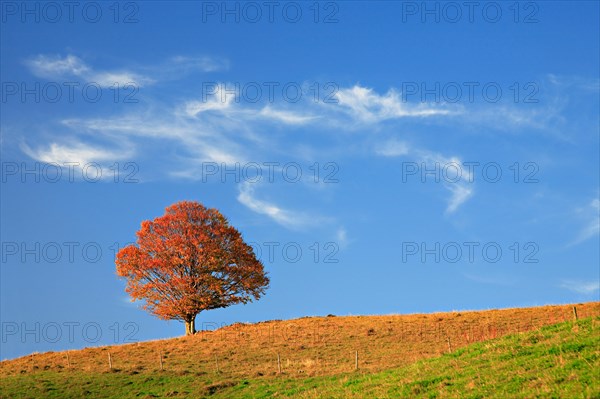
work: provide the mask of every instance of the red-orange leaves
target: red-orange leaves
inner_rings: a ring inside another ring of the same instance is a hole
[[[269,283],[262,264],[256,257],[251,247],[244,242],[239,232],[215,209],[208,209],[196,202],[182,201],[168,207],[164,216],[142,223],[137,235],[137,245],[130,245],[120,250],[116,256],[117,274],[127,280],[126,290],[134,300],[145,300],[144,309],[163,319],[175,319],[185,321],[187,333],[191,322],[191,330],[193,334],[193,318],[203,310],[215,309],[238,303],[246,303],[263,295]]]

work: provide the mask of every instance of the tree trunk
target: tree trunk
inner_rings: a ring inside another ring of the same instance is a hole
[[[195,314],[193,317],[187,320],[185,320],[185,334],[186,336],[195,334]]]

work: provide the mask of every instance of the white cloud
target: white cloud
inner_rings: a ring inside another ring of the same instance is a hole
[[[341,112],[352,118],[352,122],[340,120],[339,116],[333,115],[329,118],[334,125],[349,130],[355,128],[357,122],[361,125],[376,125],[389,120],[424,118],[436,123],[443,117],[443,122],[462,129],[481,131],[482,126],[489,130],[515,133],[533,129],[565,139],[569,137],[559,128],[566,122],[562,114],[567,102],[563,96],[555,96],[537,104],[536,92],[527,91],[527,103],[524,97],[520,104],[502,103],[483,103],[466,106],[458,103],[436,102],[426,102],[416,103],[408,102],[396,89],[392,88],[382,95],[370,88],[357,85],[351,87],[341,88],[335,94],[338,104],[323,104],[323,108],[333,112]],[[586,80],[585,87],[595,88],[599,82]]]
[[[594,78],[586,78],[578,76],[566,76],[562,75],[548,74],[547,76],[550,83],[556,86],[563,88],[573,88],[596,93],[600,90],[600,79],[596,77]]]
[[[378,155],[388,157],[396,157],[403,156],[412,157],[417,159],[422,163],[417,168],[426,167],[431,170],[435,168],[440,170],[446,168],[452,171],[457,170],[460,174],[460,178],[453,182],[455,175],[442,180],[444,187],[451,193],[445,213],[450,214],[456,212],[460,206],[473,196],[474,192],[471,173],[463,168],[461,160],[456,157],[447,157],[437,153],[426,150],[410,148],[408,144],[394,139],[381,143],[376,147],[375,151]]]
[[[26,144],[22,144],[22,150],[32,158],[38,161],[48,163],[56,163],[61,165],[65,163],[70,163],[74,162],[83,165],[94,162],[98,163],[115,161],[128,158],[132,155],[132,151],[122,150],[108,149],[91,146],[80,142],[76,142],[71,144],[66,144],[52,143],[46,147],[40,147],[33,149]]]
[[[594,198],[586,207],[578,209],[578,213],[583,217],[587,218],[588,220],[587,224],[583,227],[574,241],[569,245],[575,245],[583,242],[600,234],[600,199]]]
[[[450,171],[460,171],[460,178],[454,183],[455,176],[451,176],[446,178],[442,177],[442,181],[445,188],[451,192],[447,207],[445,211],[448,214],[454,213],[464,203],[473,196],[474,192],[472,175],[469,171],[464,169],[462,162],[458,157],[447,157],[437,153],[424,150],[417,150],[416,153],[425,163],[428,169],[437,168],[441,170],[446,169]]]
[[[319,117],[315,117],[317,116],[299,114],[291,111],[276,110],[269,106],[265,106],[259,113],[260,116],[269,119],[287,124],[294,125],[302,125],[313,121]]]
[[[236,124],[232,125],[229,131],[222,120],[219,127],[213,126],[211,120],[206,118],[201,114],[191,119],[177,111],[166,111],[162,113],[152,112],[105,119],[69,119],[63,121],[63,125],[74,131],[110,140],[116,143],[126,140],[134,146],[155,149],[157,156],[164,155],[162,149],[168,146],[173,148],[174,154],[160,161],[160,171],[165,172],[167,176],[197,180],[202,178],[202,167],[205,162],[225,163],[230,167],[237,162],[246,162],[246,152],[244,144],[250,140],[244,136],[243,128]],[[138,151],[146,156],[152,156],[146,151]]]
[[[218,112],[227,117],[243,120],[250,122],[259,119],[269,122],[278,122],[290,125],[303,125],[312,122],[319,118],[316,116],[285,110],[278,110],[268,105],[259,110],[255,110],[250,107],[240,104],[240,99],[235,91],[228,91],[226,87],[233,86],[222,83],[217,83],[209,95],[205,93],[205,98],[201,100],[188,101],[184,105],[184,114],[191,117],[195,117],[202,113],[210,111]]]
[[[386,95],[379,95],[371,89],[358,86],[340,89],[335,95],[339,103],[319,103],[318,112],[313,112],[310,101],[294,103],[295,110],[285,109],[278,109],[270,105],[258,109],[251,104],[245,103],[236,90],[231,90],[237,85],[215,82],[210,93],[205,93],[201,100],[189,101],[185,104],[184,113],[189,116],[195,116],[202,112],[211,111],[219,112],[229,117],[233,117],[248,121],[259,120],[282,123],[290,125],[302,125],[321,122],[350,130],[354,128],[357,121],[374,124],[389,119],[394,119],[406,117],[426,117],[452,114],[450,110],[432,106],[428,104],[410,105],[402,102],[397,92],[392,89]],[[340,111],[351,117],[351,122],[345,118],[340,118]]]
[[[474,192],[472,187],[467,186],[465,183],[449,183],[444,185],[452,193],[450,198],[446,209],[446,213],[453,213],[465,202],[470,198],[471,198]]]
[[[103,87],[110,87],[116,83],[120,86],[131,84],[139,87],[151,84],[155,82],[153,79],[140,74],[125,70],[105,71],[98,71],[89,66],[81,59],[73,55],[67,55],[67,57],[39,55],[38,56],[27,60],[26,64],[34,75],[44,78],[51,79],[62,79],[77,78],[85,80],[88,83],[95,83]]]
[[[108,180],[114,178],[114,170],[110,170],[114,162],[126,159],[130,160],[133,153],[131,149],[115,148],[110,149],[77,142],[66,144],[62,144],[53,142],[46,146],[40,146],[34,149],[23,143],[20,148],[29,156],[36,161],[59,166],[62,173],[69,174],[69,179],[81,176],[87,179],[96,180]],[[73,175],[70,174],[76,171]]]
[[[229,63],[225,60],[204,56],[200,57],[176,56],[171,58],[167,64],[163,66],[163,69],[171,73],[189,73],[194,71],[205,72],[211,72],[225,70],[229,68]]]
[[[349,242],[346,229],[343,227],[341,227],[337,230],[336,235],[336,241],[340,248],[346,248]]]
[[[153,148],[159,156],[165,152],[156,150],[169,146],[172,154],[160,170],[168,176],[176,178],[201,179],[203,162],[225,163],[229,165],[251,159],[264,158],[265,154],[292,154],[291,146],[281,146],[269,129],[280,123],[293,126],[320,123],[331,127],[332,120],[336,128],[351,130],[356,126],[356,120],[378,123],[386,119],[413,116],[447,115],[449,110],[432,108],[425,104],[416,107],[403,103],[395,90],[390,90],[384,95],[379,95],[371,89],[358,86],[340,89],[338,93],[339,104],[321,104],[317,106],[319,113],[314,113],[310,102],[301,102],[293,105],[293,109],[278,109],[271,105],[261,106],[243,103],[235,94],[226,90],[230,85],[215,83],[215,92],[201,100],[189,100],[171,107],[158,106],[135,114],[105,118],[75,118],[62,120],[62,125],[68,128],[70,134],[91,135],[112,141],[116,145],[126,139],[133,147]],[[38,73],[66,73],[101,76],[103,81],[123,79],[125,75],[114,75],[118,72],[95,72],[75,56],[51,59],[41,56],[32,61]],[[421,159],[441,160],[445,162],[446,158],[428,151],[412,150],[405,142],[396,141],[387,143],[376,151],[383,156],[415,156]],[[293,215],[280,208],[263,203],[261,207],[251,200],[250,191],[246,190],[241,195],[253,209],[261,209],[280,223],[290,225],[297,224],[298,215]],[[472,196],[472,188],[460,183],[444,184],[451,193],[446,212],[453,213]],[[203,66],[207,61],[195,61],[181,57],[170,60],[169,63],[192,64],[197,63]],[[59,149],[50,147],[45,153],[56,153]],[[347,113],[352,119],[340,115],[340,109]],[[138,151],[148,156],[148,151]]]
[[[365,123],[377,123],[389,119],[394,119],[408,117],[427,117],[452,114],[450,110],[424,103],[415,106],[402,101],[401,97],[394,89],[390,89],[385,95],[379,95],[372,89],[356,85],[350,88],[342,88],[334,95],[338,101],[338,106],[343,109],[355,119]]]
[[[37,77],[50,78],[60,77],[73,75],[74,76],[83,76],[90,73],[90,68],[78,57],[71,55],[62,58],[58,56],[54,57],[40,55],[27,61],[26,63]]]
[[[376,149],[376,154],[387,157],[396,157],[406,155],[410,152],[407,143],[394,140],[391,140],[381,145],[380,147]]]
[[[558,136],[564,135],[565,133],[555,132],[554,128],[564,122],[564,118],[560,114],[563,105],[558,102],[554,103],[548,99],[543,106],[535,106],[531,104],[525,104],[528,106],[506,105],[502,105],[498,104],[493,107],[475,107],[461,114],[456,121],[471,129],[485,127],[492,130],[512,133],[524,131],[520,129],[534,129],[537,131],[543,131]]]
[[[302,212],[298,212],[284,209],[274,204],[256,198],[255,193],[255,187],[258,185],[247,182],[243,182],[238,186],[239,190],[237,200],[242,204],[254,212],[267,216],[279,224],[287,228],[294,229],[299,229],[320,223],[324,219],[317,216],[307,214]]]
[[[593,281],[571,280],[564,280],[560,285],[560,287],[580,294],[589,295],[595,292],[600,290],[600,281]]]
[[[126,71],[114,71],[112,72],[95,72],[85,77],[87,81],[96,83],[102,87],[122,87],[126,85],[137,87],[145,86],[154,83],[152,79]]]
[[[208,111],[217,111],[224,113],[229,110],[234,111],[232,106],[237,100],[236,93],[227,92],[225,84],[218,84],[215,88],[215,92],[207,95],[205,99],[198,101],[190,101],[184,104],[185,114],[191,117],[194,117],[201,113]]]

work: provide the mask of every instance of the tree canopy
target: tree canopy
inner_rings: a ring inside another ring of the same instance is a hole
[[[227,219],[216,209],[210,209],[197,202],[182,201],[167,207],[164,216],[142,222],[140,230],[136,233],[138,241],[121,249],[116,256],[117,274],[127,280],[126,290],[133,300],[144,300],[143,308],[160,318],[167,320],[171,319],[183,321],[186,325],[186,335],[193,334],[195,330],[195,318],[202,311],[226,307],[238,303],[244,303],[260,298],[268,287],[269,281],[262,264],[256,257],[251,246],[245,243],[239,231],[228,223]]]

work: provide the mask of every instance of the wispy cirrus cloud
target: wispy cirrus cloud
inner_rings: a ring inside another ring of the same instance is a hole
[[[280,122],[290,125],[302,125],[310,123],[315,121],[321,117],[313,115],[299,113],[287,110],[276,110],[269,106],[265,106],[265,107],[261,109],[258,115],[263,118],[273,120],[271,121]]]
[[[261,154],[262,159],[274,153],[283,154],[292,150],[278,142],[272,134],[264,134],[280,124],[293,127],[306,125],[330,129],[332,119],[339,128],[345,126],[349,131],[354,129],[356,117],[365,123],[378,124],[382,119],[416,116],[446,115],[446,112],[408,111],[398,108],[400,99],[392,92],[382,96],[367,88],[355,87],[340,90],[341,93],[349,93],[340,104],[314,105],[304,104],[292,109],[277,107],[273,105],[248,104],[241,102],[233,93],[225,93],[225,84],[217,84],[213,92],[202,100],[188,100],[176,105],[163,108],[158,111],[148,110],[121,116],[113,116],[105,118],[73,118],[61,120],[61,126],[68,129],[64,134],[90,135],[117,143],[125,138],[134,148],[169,142],[173,145],[175,156],[170,156],[166,164],[167,175],[176,178],[198,179],[202,177],[202,167],[205,162],[225,163],[230,165],[256,158]],[[429,150],[410,149],[406,143],[396,141],[386,143],[377,154],[389,157],[406,155],[433,162],[449,162],[453,160]],[[452,194],[445,212],[453,213],[472,196],[473,188],[460,183],[444,185]],[[270,215],[285,224],[286,212]],[[51,153],[53,148],[45,148],[37,146],[37,153]],[[348,101],[348,96],[353,97],[352,106],[347,109],[344,101]],[[246,191],[247,195],[241,197],[248,199],[251,192]],[[339,107],[345,110],[340,115]],[[358,104],[365,101],[364,107]]]
[[[110,87],[116,84],[120,86],[132,84],[138,87],[150,86],[159,82],[176,80],[195,72],[210,72],[228,69],[228,61],[204,56],[197,57],[181,56],[172,57],[159,64],[134,67],[123,67],[115,69],[102,69],[94,68],[76,55],[70,54],[65,56],[40,54],[25,60],[25,64],[35,76],[47,79],[78,79],[90,83],[95,83],[102,87]]]
[[[460,206],[473,196],[474,192],[473,188],[468,186],[464,183],[449,183],[444,186],[451,192],[451,196],[448,202],[448,205],[446,209],[446,213],[450,214],[455,212]]]
[[[549,133],[560,138],[565,134],[557,130],[557,127],[562,125],[565,121],[561,113],[564,107],[560,100],[553,100],[549,99],[542,105],[522,107],[515,104],[500,104],[493,107],[485,105],[475,106],[454,119],[455,124],[470,130],[474,130],[479,131],[483,126],[490,132],[504,132],[512,134],[517,134],[524,131],[531,133],[532,129],[536,132]]]
[[[155,83],[153,78],[125,69],[113,70],[97,70],[88,65],[80,58],[74,55],[68,55],[64,57],[58,56],[39,55],[29,59],[25,63],[33,74],[38,77],[49,79],[81,79],[91,83],[91,81],[103,87],[109,87],[115,84],[124,85],[133,83],[139,86],[143,86]]]
[[[378,147],[375,151],[378,155],[386,157],[396,157],[403,156],[409,154],[409,147],[407,143],[402,141],[394,140],[389,140],[383,144]]]
[[[443,185],[451,194],[445,212],[451,214],[457,211],[460,206],[473,196],[474,192],[474,188],[472,176],[468,170],[463,170],[461,160],[457,157],[452,156],[450,157],[424,149],[412,148],[405,142],[393,139],[378,144],[375,150],[375,154],[385,157],[405,157],[415,159],[423,164],[426,164],[429,169],[444,167],[453,167],[460,171],[461,178],[455,182],[445,179],[443,181]]]
[[[70,119],[62,121],[62,125],[73,131],[98,137],[115,142],[125,139],[135,147],[157,149],[163,144],[173,148],[173,152],[168,158],[163,160],[163,166],[162,170],[167,172],[167,176],[191,178],[196,179],[201,177],[200,171],[203,162],[213,162],[231,164],[247,161],[249,144],[253,139],[251,135],[245,134],[243,127],[231,120],[229,127],[223,120],[216,127],[211,116],[189,117],[175,109],[171,109],[170,112],[158,113],[153,112],[141,114],[133,114],[115,117],[90,119]]]
[[[49,163],[53,163],[61,165],[67,163],[77,163],[83,166],[92,162],[99,163],[104,163],[111,162],[115,160],[127,159],[131,157],[134,153],[132,149],[122,148],[107,148],[88,144],[76,141],[67,143],[61,143],[53,142],[46,146],[33,149],[28,145],[23,143],[21,147],[24,152],[33,159],[42,162]]]
[[[273,132],[277,129],[307,127],[322,130],[325,135],[332,132],[352,132],[355,147],[360,151],[369,150],[360,143],[361,136],[355,134],[358,129],[363,138],[394,121],[401,123],[407,119],[414,123],[424,119],[449,126],[492,124],[512,126],[546,126],[550,121],[535,112],[523,111],[511,107],[473,110],[457,104],[431,103],[409,103],[403,100],[399,92],[392,87],[383,93],[362,85],[339,88],[334,95],[337,102],[319,103],[305,99],[295,104],[255,104],[225,90],[226,83],[215,83],[215,91],[201,99],[184,99],[175,105],[169,105],[118,116],[64,119],[59,125],[68,130],[59,133],[83,136],[92,133],[108,141],[126,140],[136,152],[137,148],[162,147],[167,142],[172,150],[166,164],[167,176],[177,178],[199,179],[203,162],[234,163],[260,158],[265,159],[273,154],[289,156],[294,151],[287,141],[279,139]],[[29,60],[29,68],[39,76],[75,76],[103,81],[137,79],[153,84],[167,77],[169,71],[177,71],[183,74],[195,71],[214,71],[228,68],[228,62],[208,57],[173,57],[156,66],[127,70],[97,70],[75,56],[69,55],[65,57],[38,56]],[[377,155],[385,157],[406,157],[430,163],[461,163],[459,158],[441,154],[434,149],[412,148],[403,140],[391,140],[376,150]],[[450,193],[445,210],[446,214],[453,214],[474,195],[474,184],[466,182],[467,171],[463,171],[463,179],[455,183],[443,181],[443,187]],[[30,148],[29,154],[55,154],[57,149],[47,145]],[[302,142],[302,137],[294,136],[298,143],[294,149],[308,149],[307,144]],[[281,222],[287,215],[280,212],[278,217]]]
[[[560,285],[560,287],[576,293],[587,295],[591,295],[600,290],[600,282],[598,281],[571,280],[563,280]]]
[[[425,103],[414,105],[403,102],[397,90],[391,89],[386,94],[379,94],[370,88],[356,85],[349,88],[342,88],[334,94],[339,103],[330,105],[346,113],[356,120],[365,123],[378,123],[386,120],[410,117],[430,117],[458,113],[458,109],[451,110],[444,106],[436,105]]]
[[[238,193],[237,200],[253,212],[267,216],[274,221],[284,227],[296,230],[302,229],[311,226],[318,225],[327,219],[325,218],[300,211],[294,211],[283,208],[275,204],[258,198],[255,191],[258,184],[254,183],[245,182],[238,185]]]
[[[585,132],[590,129],[594,130],[598,123],[596,115],[590,119],[587,109],[597,109],[597,101],[600,90],[600,80],[596,77],[571,76],[548,74],[534,81],[523,84],[523,88],[515,90],[513,85],[505,89],[498,102],[486,101],[471,104],[464,108],[464,112],[451,119],[453,123],[467,130],[479,133],[484,127],[488,132],[510,134],[543,134],[565,141],[576,142],[575,133],[579,131]],[[577,120],[570,120],[566,117],[571,111],[581,114]]]
[[[345,249],[349,244],[351,240],[348,238],[348,234],[346,229],[344,227],[340,227],[336,232],[335,238],[337,243],[341,249]]]
[[[561,88],[573,88],[581,90],[593,92],[597,93],[600,89],[600,78],[595,77],[593,78],[587,78],[579,76],[569,76],[552,74],[548,74],[547,76],[550,83]]]
[[[474,195],[474,190],[473,177],[469,170],[464,170],[462,166],[462,162],[458,157],[454,156],[449,157],[438,153],[426,150],[419,149],[414,152],[425,163],[429,165],[429,168],[436,167],[449,168],[451,167],[460,170],[460,178],[456,183],[448,179],[443,179],[443,185],[451,194],[445,212],[451,214],[457,211],[459,207]]]
[[[39,77],[48,78],[72,76],[77,76],[79,77],[91,74],[91,68],[79,58],[73,55],[69,55],[65,57],[55,56],[38,55],[38,56],[31,58],[26,61],[26,64],[30,69],[32,73]]]
[[[223,114],[231,114],[237,112],[234,108],[235,98],[234,96],[227,97],[227,100],[223,101],[219,98],[221,96],[217,93],[216,95],[210,97],[205,101],[194,100],[185,103],[184,108],[184,112],[191,117],[195,117],[204,112],[212,111],[219,112]]]
[[[190,57],[192,56],[173,56],[163,64],[155,68],[171,74],[171,73],[186,74],[196,72],[213,72],[226,70],[229,68],[229,64],[228,60],[219,58],[204,56]]]
[[[338,102],[316,103],[309,101],[300,102],[291,107],[283,107],[270,104],[262,106],[244,103],[239,94],[226,88],[236,86],[218,81],[201,100],[194,100],[186,102],[185,111],[189,116],[195,116],[203,112],[217,112],[232,117],[248,120],[261,119],[266,121],[282,123],[289,125],[300,125],[317,124],[326,128],[332,126],[353,131],[357,122],[366,125],[374,125],[387,120],[414,117],[426,118],[430,117],[455,115],[461,112],[459,107],[450,108],[443,105],[433,105],[426,103],[414,105],[402,101],[398,93],[393,89],[382,95],[369,88],[357,85],[346,88],[341,88],[333,95]]]
[[[587,206],[581,207],[576,210],[576,213],[580,215],[583,218],[588,220],[581,229],[576,238],[568,245],[571,246],[576,245],[595,237],[597,237],[600,233],[600,198],[594,198],[589,202]]]
[[[129,161],[135,153],[134,149],[121,142],[120,146],[112,145],[104,145],[84,143],[76,139],[60,142],[52,142],[48,145],[32,148],[25,143],[20,144],[23,152],[36,161],[48,164],[53,164],[60,168],[68,168],[78,173],[73,175],[69,172],[69,179],[79,176],[89,179],[101,181],[103,178],[106,182],[114,177],[114,173],[110,171],[114,166],[114,162],[124,160]]]
[[[188,116],[197,117],[200,113],[210,112],[219,113],[225,116],[250,122],[260,120],[268,122],[276,122],[291,125],[303,125],[314,121],[320,117],[308,113],[288,110],[282,108],[278,109],[267,104],[261,108],[252,107],[241,103],[240,99],[236,92],[231,92],[227,90],[228,85],[225,83],[217,83],[212,89],[209,94],[205,94],[203,99],[199,100],[192,100],[185,103],[184,107],[184,111]]]

